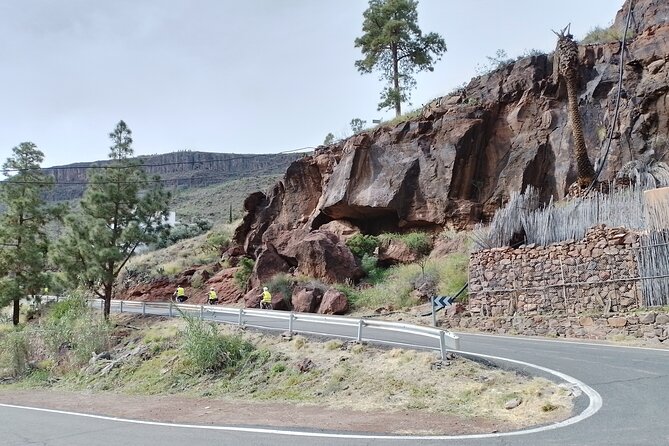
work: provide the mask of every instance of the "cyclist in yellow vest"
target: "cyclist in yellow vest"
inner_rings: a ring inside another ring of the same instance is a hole
[[[178,286],[175,292],[176,300],[179,302],[183,302],[186,300],[185,291],[183,287],[182,286]]]
[[[216,292],[213,287],[211,287],[209,293],[208,297],[209,299],[209,304],[211,304],[212,305],[217,303],[217,296]]]
[[[263,287],[262,299],[260,303],[260,308],[263,309],[272,309],[272,297],[267,287]]]

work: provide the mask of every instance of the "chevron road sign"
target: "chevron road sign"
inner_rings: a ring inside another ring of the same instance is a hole
[[[439,309],[448,307],[452,305],[452,304],[455,300],[455,296],[437,296],[433,298],[433,307],[435,307],[435,309]]]

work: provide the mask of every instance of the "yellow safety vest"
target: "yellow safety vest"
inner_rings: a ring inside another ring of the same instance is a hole
[[[209,293],[209,298],[210,300],[214,300],[217,299],[217,296],[215,291],[214,290],[210,290]]]
[[[183,296],[185,295],[185,291],[183,287],[178,287],[177,290],[177,295],[178,297]]]
[[[269,291],[263,291],[263,296],[262,301],[265,302],[270,302],[271,304],[271,295]]]

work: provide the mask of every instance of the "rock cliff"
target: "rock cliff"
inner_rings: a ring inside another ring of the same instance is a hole
[[[159,175],[166,185],[183,188],[200,187],[227,182],[251,175],[281,174],[292,161],[301,156],[300,154],[279,154],[263,155],[201,152],[195,151],[179,151],[165,154],[144,156],[140,157],[149,175]],[[66,200],[79,198],[83,193],[91,165],[104,165],[110,161],[99,161],[94,163],[77,163],[68,165],[46,168],[45,172],[55,178],[56,186],[49,196],[49,200]]]
[[[558,81],[551,55],[538,55],[519,60],[493,72],[476,78],[461,90],[426,104],[418,117],[395,125],[385,124],[336,144],[318,149],[314,155],[295,161],[271,193],[251,195],[245,205],[247,214],[234,239],[248,255],[256,256],[269,246],[274,246],[280,255],[289,237],[305,238],[305,234],[333,221],[356,226],[363,232],[402,231],[418,228],[437,230],[447,226],[464,228],[488,219],[508,200],[511,191],[522,190],[530,184],[540,190],[542,200],[562,199],[575,179],[571,132],[568,124],[566,91],[563,80]],[[669,20],[669,3],[658,0],[636,0],[634,7],[634,35],[623,56],[620,42],[579,46],[580,72],[579,99],[589,157],[601,164],[608,129],[615,124],[610,155],[606,158],[600,180],[612,179],[624,164],[653,150],[658,160],[667,158],[669,129]],[[619,67],[623,63],[622,99],[618,124],[613,122]],[[624,28],[626,2],[613,25]]]

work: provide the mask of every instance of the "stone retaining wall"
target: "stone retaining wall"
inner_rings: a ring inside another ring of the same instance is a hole
[[[480,251],[472,254],[469,266],[469,297],[468,310],[472,315],[491,316],[535,315],[548,313],[572,315],[588,312],[625,312],[641,307],[641,295],[636,256],[639,246],[637,235],[623,228],[610,228],[600,225],[589,230],[584,239],[543,246],[528,245],[517,248],[498,248]]]

